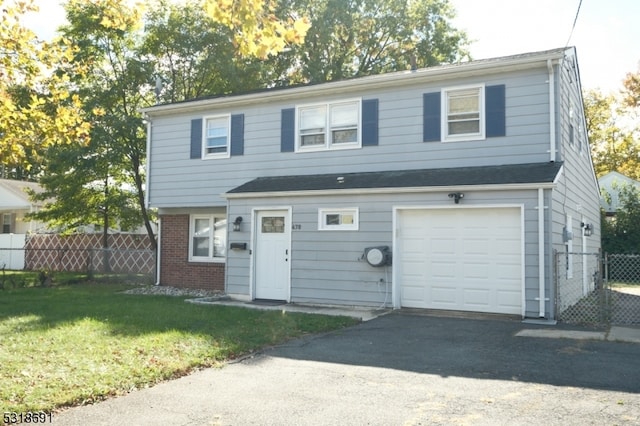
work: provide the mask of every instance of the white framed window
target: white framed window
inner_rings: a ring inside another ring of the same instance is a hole
[[[4,213],[2,216],[2,233],[4,234],[8,234],[13,232],[12,226],[12,214],[10,213]]]
[[[459,141],[485,139],[484,85],[477,85],[475,86],[469,86],[443,89],[441,98],[442,102],[442,133],[444,141]]]
[[[359,230],[359,208],[351,208],[329,209],[320,208],[318,211],[318,230]]]
[[[305,105],[297,107],[297,141],[296,145],[297,151],[361,148],[361,100],[357,99],[323,104]]]
[[[196,262],[224,262],[226,257],[227,235],[227,217],[199,214],[190,216],[189,247],[189,260]]]
[[[202,158],[228,158],[230,155],[230,116],[224,116],[205,117],[203,120],[203,147]]]

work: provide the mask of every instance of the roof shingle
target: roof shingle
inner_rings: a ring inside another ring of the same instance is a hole
[[[562,165],[560,162],[506,165],[451,168],[411,170],[353,173],[338,173],[315,175],[306,175],[261,177],[250,181],[227,192],[227,194],[326,190],[387,188],[486,185],[553,183]]]

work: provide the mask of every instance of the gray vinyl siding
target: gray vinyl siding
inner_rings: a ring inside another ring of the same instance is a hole
[[[291,274],[291,302],[296,303],[305,303],[372,306],[392,305],[392,267],[371,267],[362,258],[366,247],[384,245],[393,246],[393,207],[420,206],[428,207],[441,206],[450,207],[452,203],[445,192],[428,193],[307,196],[240,199],[230,199],[229,217],[242,216],[248,220],[251,216],[252,208],[292,207],[292,224],[300,225],[300,230],[292,229]],[[501,205],[524,205],[524,239],[526,316],[538,316],[538,274],[538,236],[537,190],[512,190],[508,191],[465,191],[464,206]],[[250,295],[250,268],[251,256],[248,251],[230,251],[227,260],[227,294]],[[341,208],[359,207],[359,231],[318,231],[318,208]],[[246,243],[251,248],[251,229],[248,223],[242,233],[230,233],[229,241]]]
[[[150,149],[149,192],[150,205],[154,207],[198,207],[227,205],[221,194],[254,178],[262,176],[374,171],[528,163],[549,161],[549,134],[548,75],[545,67],[508,73],[496,73],[479,77],[442,81],[418,85],[364,92],[344,93],[343,97],[324,97],[320,94],[306,98],[303,103],[326,102],[349,98],[379,99],[379,144],[359,149],[300,153],[280,151],[281,109],[296,107],[293,102],[275,102],[256,104],[230,110],[208,109],[190,113],[151,117],[153,138]],[[423,142],[422,113],[422,94],[468,84],[506,85],[506,136],[474,141],[454,142]],[[190,120],[213,114],[244,114],[244,154],[224,159],[190,159]]]
[[[590,156],[590,149],[584,119],[583,102],[581,90],[573,64],[573,57],[569,54],[557,69],[559,90],[558,100],[558,158],[564,162],[563,174],[558,181],[558,189],[554,192],[553,207],[553,247],[558,250],[567,250],[562,240],[562,232],[566,213],[573,217],[574,245],[574,251],[578,252],[582,250],[580,225],[581,217],[585,216],[585,221],[595,225],[593,235],[587,239],[587,251],[596,253],[600,248],[600,237],[601,233],[600,224],[599,191]],[[570,125],[574,126],[574,141],[570,141]],[[570,109],[573,109],[573,117],[570,116]]]
[[[599,253],[601,233],[599,201],[599,191],[590,156],[590,149],[584,119],[583,103],[580,85],[572,64],[572,56],[568,55],[565,60],[556,68],[558,89],[557,102],[558,129],[557,134],[558,158],[564,162],[563,173],[559,178],[551,202],[550,233],[548,241],[548,274],[553,277],[553,251],[567,252],[568,246],[563,240],[563,232],[567,215],[572,217],[571,230],[573,234],[572,261],[574,265],[574,281],[580,282],[582,271],[582,260],[594,263],[594,256],[583,257],[577,254],[583,251],[582,240],[586,237],[586,253]],[[582,237],[581,220],[583,216],[586,223],[594,224],[593,236]],[[554,280],[549,280],[554,295],[563,290],[556,289]],[[570,139],[571,134],[570,125],[574,126],[573,143]],[[596,266],[588,264],[586,269],[590,270]],[[568,272],[563,270],[558,274],[565,274]],[[573,117],[569,114],[573,108]],[[560,280],[561,284],[567,280]]]

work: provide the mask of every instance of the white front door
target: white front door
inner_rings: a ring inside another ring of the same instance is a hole
[[[258,212],[256,216],[255,231],[256,238],[254,251],[255,259],[255,299],[288,300],[289,296],[290,252],[290,234],[291,224],[288,210],[265,210]]]

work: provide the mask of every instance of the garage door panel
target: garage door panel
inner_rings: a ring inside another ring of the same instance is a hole
[[[455,262],[446,262],[443,261],[439,262],[432,262],[430,266],[430,271],[425,271],[433,277],[438,278],[450,278],[452,279],[457,277],[456,268],[457,266]]]
[[[445,309],[520,314],[522,301],[522,248],[521,215],[520,208],[460,208],[456,209],[424,209],[400,211],[398,224],[400,229],[398,245],[400,249],[395,262],[400,271],[400,302],[402,306],[435,309]]]
[[[489,273],[489,269],[488,265],[484,263],[480,263],[476,264],[465,263],[462,267],[463,270],[462,277],[465,281],[471,279],[476,279],[485,278],[485,282]]]
[[[407,285],[402,287],[402,296],[407,302],[416,301],[420,301],[424,300],[424,286],[420,285],[416,286]]]
[[[440,286],[434,285],[431,290],[431,302],[435,305],[451,307],[457,305],[457,290],[448,286]]]
[[[432,238],[429,245],[430,249],[432,255],[450,255],[456,253],[457,249],[456,241],[451,240],[449,236],[448,238]]]
[[[480,239],[476,238],[474,239],[466,239],[463,244],[462,251],[464,255],[478,254],[479,255],[486,255],[487,247],[492,242],[487,238]]]
[[[401,247],[402,251],[407,255],[413,254],[422,255],[424,252],[424,246],[425,242],[423,238],[407,237],[402,240]]]
[[[466,307],[471,309],[478,308],[486,309],[487,306],[489,306],[490,294],[489,290],[471,289],[464,289],[463,294],[463,303]]]
[[[521,301],[521,293],[517,291],[497,291],[496,296],[498,306],[506,307],[504,309],[512,309],[510,310],[520,309]]]
[[[501,256],[515,255],[514,253],[520,254],[521,248],[521,244],[520,240],[508,239],[496,239],[494,243],[494,247],[495,253]]]

